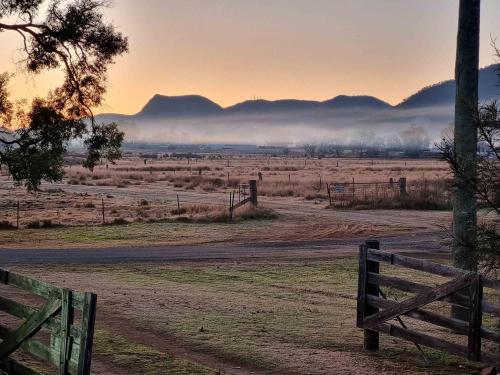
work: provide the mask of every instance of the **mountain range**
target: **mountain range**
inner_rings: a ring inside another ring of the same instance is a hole
[[[269,100],[258,99],[246,101],[224,108],[207,98],[198,95],[168,96],[157,94],[152,97],[139,112],[133,115],[126,115],[110,113],[101,114],[98,118],[109,121],[129,121],[145,119],[195,118],[228,114],[262,114],[276,112],[276,113],[360,108],[376,110],[396,108],[401,109],[412,109],[453,104],[455,99],[455,80],[448,80],[424,88],[405,99],[400,103],[394,106],[373,96],[354,96],[340,95],[328,100],[320,101],[291,99]],[[497,83],[500,70],[500,65],[491,65],[480,70],[479,79],[479,95],[481,100],[488,100],[499,96],[500,88]]]
[[[124,130],[128,141],[149,142],[267,144],[279,142],[298,143],[308,141],[323,142],[327,140],[333,142],[340,139],[354,141],[361,138],[370,139],[381,134],[387,137],[397,135],[410,125],[422,127],[432,139],[440,139],[443,130],[453,121],[455,94],[455,80],[448,80],[425,87],[394,106],[373,96],[352,96],[340,95],[328,100],[322,101],[289,99],[275,100],[249,100],[224,108],[207,98],[197,95],[176,96],[154,95],[138,113],[131,115],[115,114],[111,113],[98,115],[97,119],[104,122],[118,122],[120,127]],[[479,71],[479,96],[481,101],[499,98],[500,90],[499,83],[500,64],[486,67]]]

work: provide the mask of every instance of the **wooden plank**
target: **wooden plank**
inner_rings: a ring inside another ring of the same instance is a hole
[[[430,311],[418,308],[414,310],[409,311],[404,314],[402,314],[418,320],[427,322],[432,324],[451,329],[462,335],[468,335],[468,322],[457,319],[446,317]],[[367,302],[371,305],[384,309],[392,308],[399,305],[398,301],[369,296]]]
[[[253,206],[257,207],[258,203],[257,180],[249,180],[249,187],[250,197],[250,201]]]
[[[381,262],[386,262],[395,265],[426,272],[446,277],[457,277],[460,275],[464,275],[468,273],[467,271],[446,265],[432,262],[427,260],[414,258],[370,248],[368,251],[368,259]],[[483,277],[483,286],[494,289],[500,290],[500,281],[494,280],[489,278]]]
[[[476,274],[470,285],[470,291],[471,307],[469,311],[469,321],[468,344],[468,359],[474,361],[479,362],[481,359],[481,336],[482,314],[481,307],[482,293],[483,295],[482,289],[481,276],[477,275]]]
[[[59,361],[59,365],[60,375],[66,375],[68,370],[68,365],[71,352],[71,337],[69,334],[70,328],[73,321],[73,317],[71,305],[71,291],[68,289],[62,289],[61,296],[61,321],[60,344],[60,348],[59,352],[60,356]]]
[[[4,297],[0,297],[0,311],[3,311],[18,318],[25,319],[29,318],[33,314],[38,310],[22,304],[10,299]],[[41,327],[52,332],[53,334],[58,335],[60,334],[61,323],[59,318],[55,317],[50,317]],[[73,324],[70,328],[70,334],[75,340],[79,340],[81,336],[81,330]]]
[[[403,315],[422,321],[453,330],[456,333],[464,335],[468,335],[469,323],[461,320],[445,316],[423,309],[415,309]],[[367,303],[374,306],[382,309],[386,309],[395,305],[399,302],[389,299],[385,299],[373,296],[367,296]],[[500,333],[488,329],[484,327],[481,327],[481,333],[483,338],[499,343],[500,343]]]
[[[17,274],[1,269],[0,270],[0,282],[4,284],[13,286],[35,294],[46,299],[50,298],[52,294],[60,294],[61,289],[49,284]],[[74,292],[73,299],[73,307],[82,310],[84,296],[83,293]]]
[[[457,355],[467,357],[467,347],[453,343],[437,338],[422,334],[412,330],[403,328],[390,324],[385,323],[375,328],[379,331],[387,334],[396,337],[425,346]]]
[[[356,323],[358,328],[361,328],[363,321],[365,317],[366,299],[366,295],[367,275],[368,274],[367,267],[367,250],[366,245],[360,245],[359,250],[359,256],[358,279],[357,306],[357,318]]]
[[[246,204],[247,203],[251,202],[251,198],[247,198],[237,203],[233,206],[232,205],[232,210],[234,210]]]
[[[385,286],[398,289],[404,291],[412,293],[424,292],[428,291],[431,287],[421,284],[403,279],[396,277],[394,277],[378,274],[369,273],[368,277],[368,281],[373,284],[381,286]]]
[[[389,287],[412,293],[419,293],[431,291],[433,287],[406,280],[400,278],[377,274],[368,274],[368,281],[376,285]],[[441,299],[444,301],[467,308],[469,307],[470,303],[469,298],[461,294],[453,294]]]
[[[21,344],[20,348],[21,348],[35,357],[52,365],[58,368],[59,364],[59,360],[60,356],[59,351],[48,347],[44,344],[37,340],[33,338],[28,338]],[[69,363],[68,369],[70,374],[77,374],[78,362],[72,358]],[[0,325],[0,331],[5,335],[14,333],[14,331],[6,327]]]
[[[377,273],[379,269],[379,266],[377,262],[368,262],[367,256],[368,242],[360,246],[359,251],[358,285],[357,321],[357,326],[360,327],[367,316],[378,312],[378,309],[367,305],[366,300],[367,296],[371,294],[377,296],[378,296],[379,292],[378,286],[368,284],[367,274],[371,271],[371,273]],[[364,350],[378,350],[379,344],[379,334],[375,331],[366,329],[364,332]],[[378,243],[372,243],[371,246],[378,246]]]
[[[85,293],[85,297],[83,307],[82,320],[81,325],[82,337],[80,341],[80,354],[78,364],[78,375],[89,375],[91,366],[92,347],[94,332],[96,306],[97,296],[92,293]]]
[[[366,350],[379,350],[379,333],[373,330],[365,329],[364,334],[364,346]],[[368,275],[370,273],[375,274],[379,274],[379,262],[372,261],[368,260],[366,254],[366,271]],[[380,292],[378,285],[369,284],[367,280],[367,275],[365,276],[366,282],[366,296],[372,295],[378,297]],[[365,242],[366,252],[369,248],[380,249],[380,244],[378,240],[366,240]],[[379,309],[371,306],[365,306],[365,317],[378,313]]]
[[[472,275],[462,275],[444,284],[432,289],[431,291],[417,294],[415,297],[403,301],[392,307],[365,318],[362,324],[362,328],[372,328],[383,323],[388,320],[404,314],[410,311],[418,308],[449,295],[466,287],[470,284]]]
[[[61,307],[61,301],[57,298],[52,298],[41,309],[31,316],[10,336],[0,343],[0,359],[4,359],[18,349],[22,342],[33,335],[41,329],[41,325],[48,319],[59,311]]]
[[[482,304],[482,309],[483,313],[486,313],[500,317],[500,306],[486,302],[483,301]]]
[[[10,358],[3,359],[5,360],[0,361],[0,370],[4,371],[8,374],[17,375],[42,375],[42,374],[36,371],[31,369],[20,363]]]

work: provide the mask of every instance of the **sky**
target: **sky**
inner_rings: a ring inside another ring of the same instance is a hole
[[[200,94],[226,107],[248,99],[260,98],[269,100],[287,98],[325,100],[340,94],[353,95],[373,95],[394,105],[424,86],[453,77],[459,0],[146,0],[114,0],[112,8],[106,10],[106,16],[119,30],[129,37],[130,52],[117,60],[110,70],[108,88],[104,105],[96,112],[136,113],[154,94],[175,95]],[[0,33],[2,52],[0,56],[0,72],[7,71],[17,74],[11,85],[11,93],[18,98],[45,94],[60,83],[62,76],[57,71],[29,77],[16,63],[22,56],[19,51],[22,42],[16,33]],[[495,62],[489,40],[500,35],[500,0],[482,0],[480,66],[485,66]]]

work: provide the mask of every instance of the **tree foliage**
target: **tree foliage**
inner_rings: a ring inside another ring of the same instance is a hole
[[[475,111],[474,122],[478,132],[479,152],[476,159],[476,175],[475,179],[465,178],[464,164],[458,156],[452,138],[443,138],[439,147],[454,174],[463,177],[462,182],[473,190],[478,200],[487,212],[484,223],[478,226],[477,235],[474,244],[463,244],[474,250],[474,262],[485,271],[497,273],[500,268],[500,109],[497,100],[479,106]],[[455,186],[459,190],[467,186]],[[497,54],[500,60],[500,54],[497,49]]]
[[[15,181],[25,183],[28,189],[36,189],[42,180],[57,181],[63,177],[63,157],[71,140],[81,139],[88,150],[88,155],[84,165],[91,170],[102,157],[112,162],[120,157],[120,151],[123,135],[114,124],[97,124],[91,109],[101,105],[106,88],[107,69],[116,57],[126,52],[128,48],[127,38],[115,30],[115,26],[105,21],[103,11],[109,2],[98,0],[73,0],[69,1],[51,0],[0,0],[0,32],[16,32],[20,37],[24,57],[19,63],[27,73],[37,74],[45,70],[58,69],[64,71],[64,79],[60,86],[53,89],[47,98],[35,98],[29,106],[25,102],[15,103],[8,97],[9,74],[0,74],[0,162],[5,165]]]

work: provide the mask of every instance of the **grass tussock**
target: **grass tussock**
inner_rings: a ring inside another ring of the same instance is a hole
[[[40,229],[57,228],[63,226],[60,224],[55,223],[51,220],[49,219],[45,219],[41,220],[33,220],[27,223],[25,227],[28,229]]]
[[[0,230],[9,230],[16,229],[16,228],[10,221],[6,220],[2,220],[1,222],[0,220]]]
[[[279,197],[297,197],[304,198],[307,200],[324,199],[328,199],[328,196],[326,188],[326,184],[319,184],[318,182],[304,181],[297,182],[291,181],[262,181],[258,187],[258,192],[260,196]]]
[[[152,165],[154,166],[132,167],[122,167],[114,168],[115,171],[124,172],[151,172],[149,171],[158,172],[171,172],[184,171],[188,172],[193,171],[197,172],[201,170],[202,171],[210,171],[213,169],[207,165],[185,166],[173,165],[175,166],[165,165]]]
[[[216,211],[208,213],[207,215],[197,218],[197,221],[204,222],[232,222],[236,221],[257,220],[274,219],[278,217],[276,213],[272,210],[264,207],[255,207],[251,204],[247,204],[233,211],[232,218],[228,209],[220,209]]]

